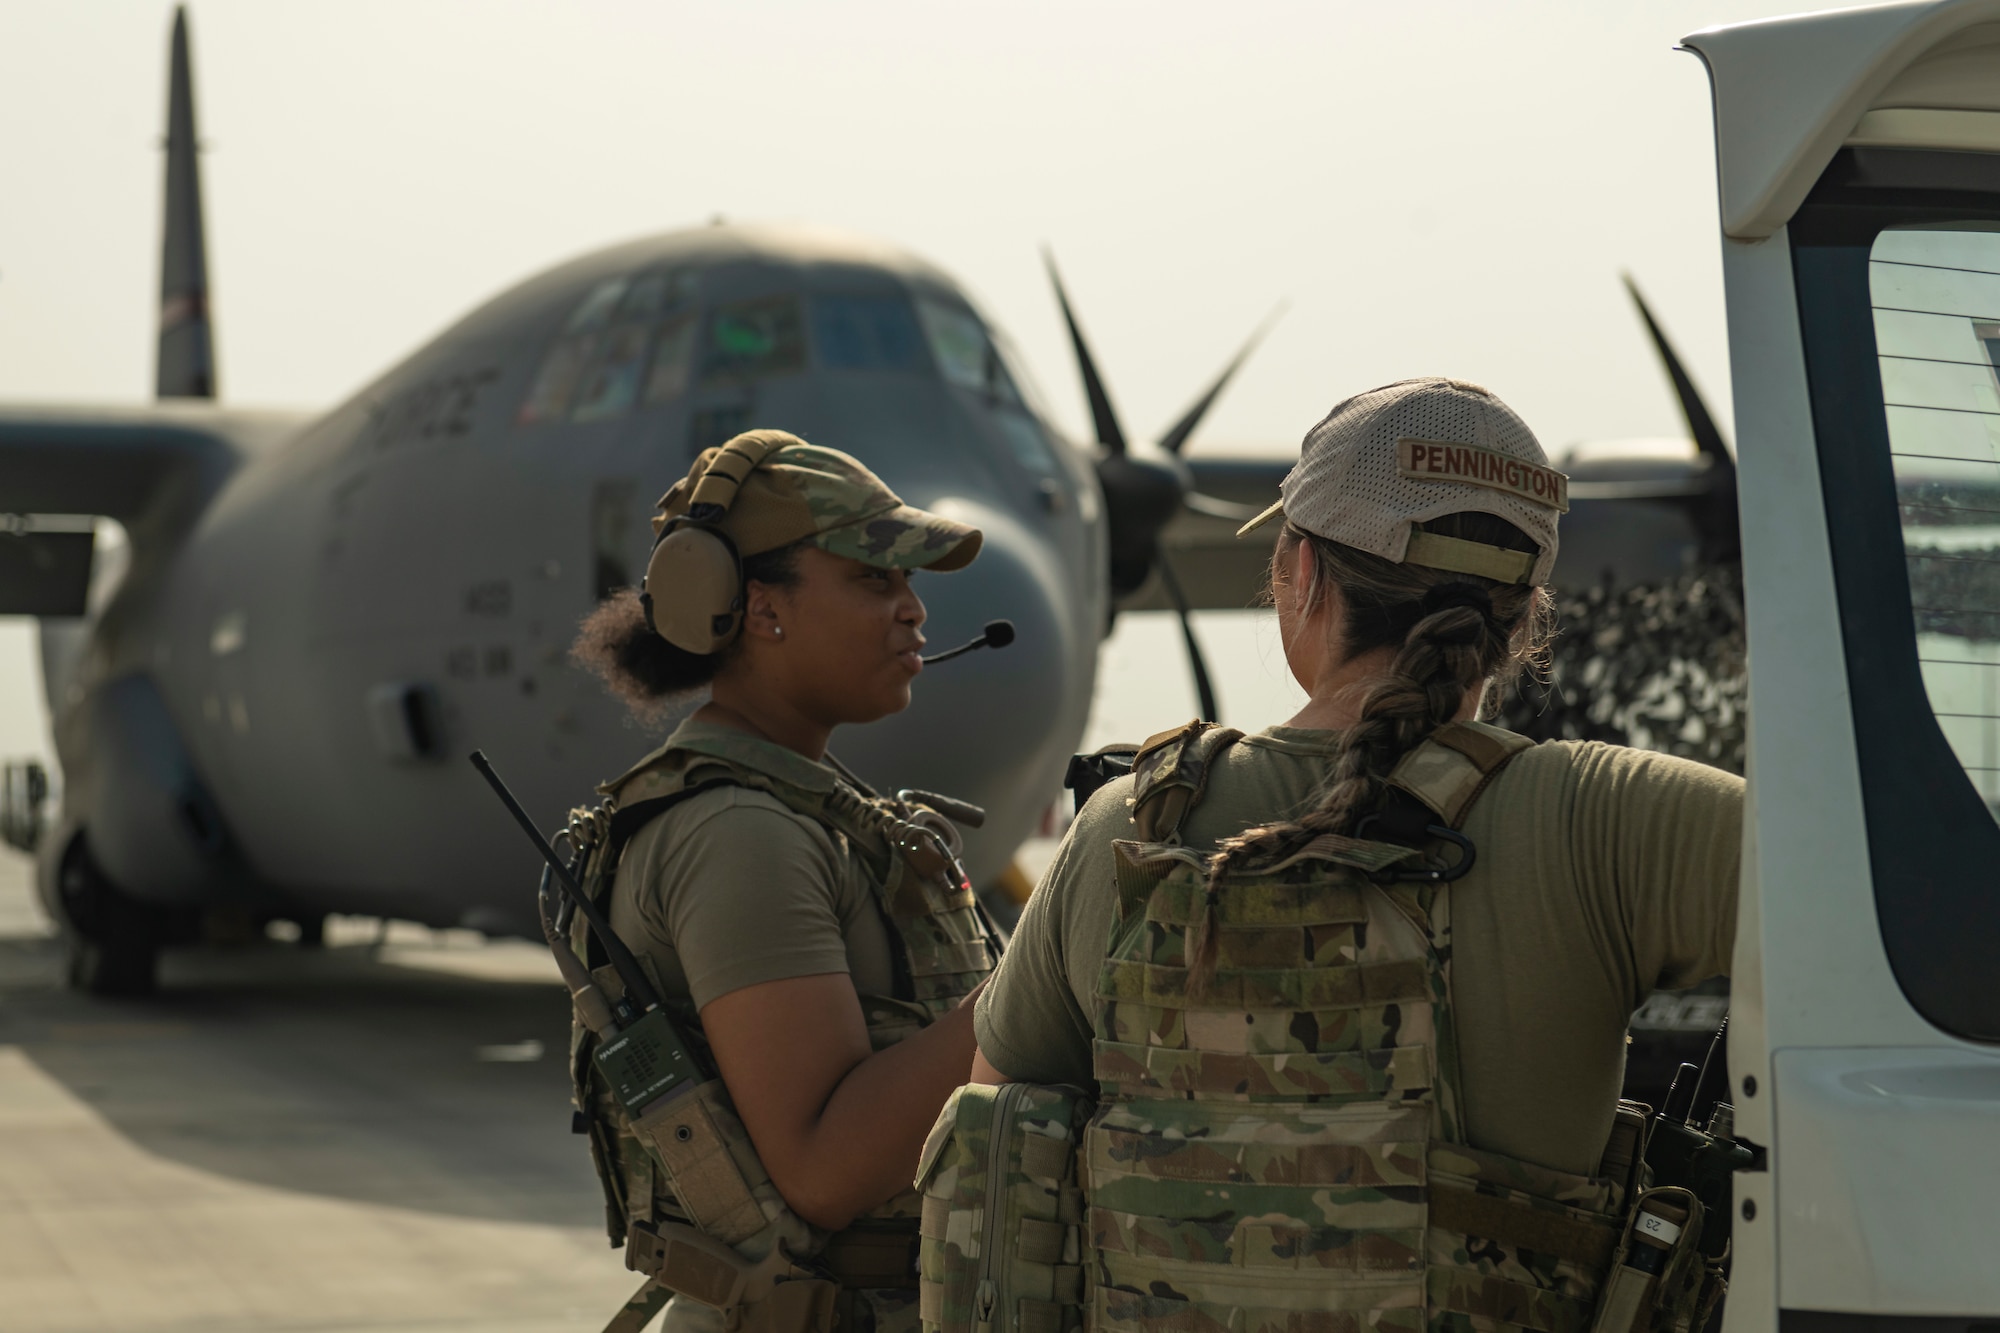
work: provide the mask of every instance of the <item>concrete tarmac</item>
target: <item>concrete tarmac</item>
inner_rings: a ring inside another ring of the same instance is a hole
[[[271,942],[170,954],[160,996],[142,1002],[94,1000],[63,988],[61,949],[32,898],[25,858],[0,849],[0,1328],[9,1333],[179,1333],[183,1330],[560,1333],[598,1329],[638,1284],[603,1237],[601,1197],[582,1140],[568,1133],[567,1001],[544,949],[398,924],[378,945],[376,923],[336,921],[323,950]]]

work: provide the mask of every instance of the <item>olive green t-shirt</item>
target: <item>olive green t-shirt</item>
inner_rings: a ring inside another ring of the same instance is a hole
[[[1458,1028],[1466,1136],[1470,1144],[1576,1174],[1595,1171],[1622,1081],[1628,1018],[1652,989],[1685,987],[1728,971],[1734,939],[1743,782],[1726,772],[1659,754],[1595,743],[1551,742],[1518,754],[1481,795],[1462,828],[1479,851],[1475,868],[1451,886],[1453,1012]],[[1080,812],[1028,906],[974,1017],[980,1050],[995,1067],[1016,1080],[1090,1085],[1095,990],[1116,913],[1111,841],[1136,836],[1129,813],[1130,777],[1107,785]],[[1337,736],[1325,731],[1273,727],[1228,747],[1181,829],[1186,845],[1205,848],[1248,827],[1310,810],[1330,768]]]
[[[848,973],[860,994],[893,994],[893,963],[888,931],[863,868],[839,836],[765,792],[725,784],[688,797],[643,826],[626,847],[611,894],[610,922],[628,947],[651,964],[668,999],[690,998],[697,1011],[722,994],[765,982],[827,973]],[[726,733],[732,758],[753,757],[761,771],[805,785],[824,785],[831,771],[780,746],[705,722],[684,721],[667,743],[700,749],[704,738]]]

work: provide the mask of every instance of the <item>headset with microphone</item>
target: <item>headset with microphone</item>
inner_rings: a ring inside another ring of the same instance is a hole
[[[745,608],[743,561],[735,543],[721,526],[747,477],[774,452],[798,440],[782,431],[756,431],[737,436],[722,447],[694,483],[686,512],[665,520],[654,545],[641,586],[641,600],[648,623],[664,640],[690,653],[710,656],[731,644],[740,632]],[[653,589],[671,590],[663,597],[655,600]]]

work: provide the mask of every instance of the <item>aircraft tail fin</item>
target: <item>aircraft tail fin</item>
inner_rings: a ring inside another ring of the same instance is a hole
[[[166,140],[165,201],[155,396],[162,399],[177,398],[213,399],[218,395],[209,300],[209,280],[198,157],[199,151],[185,6],[176,6],[172,36]]]

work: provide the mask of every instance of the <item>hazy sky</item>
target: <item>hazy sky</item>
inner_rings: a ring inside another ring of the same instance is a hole
[[[1556,448],[1580,438],[1680,433],[1674,403],[1616,280],[1622,268],[1638,278],[1726,423],[1728,395],[1707,83],[1699,61],[1672,46],[1695,28],[1800,8],[1752,2],[1194,4],[661,3],[356,0],[320,4],[201,0],[191,12],[223,397],[238,404],[330,407],[479,301],[559,260],[636,235],[728,218],[818,221],[889,237],[953,271],[1022,348],[1066,429],[1081,434],[1086,415],[1037,248],[1054,246],[1129,431],[1148,437],[1167,425],[1275,301],[1292,307],[1190,447],[1284,451],[1340,396],[1408,374],[1447,373],[1492,385]],[[143,401],[151,388],[169,5],[152,0],[0,3],[0,401]],[[36,745],[38,689],[20,622],[0,622],[0,754]]]

